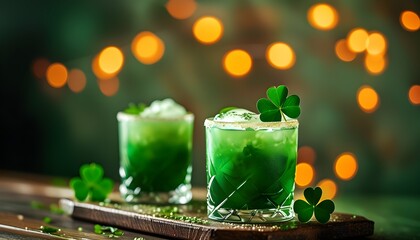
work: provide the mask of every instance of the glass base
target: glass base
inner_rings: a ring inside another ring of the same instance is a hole
[[[172,191],[166,192],[142,192],[139,186],[134,190],[128,189],[125,185],[121,184],[119,188],[121,195],[126,202],[138,203],[161,204],[185,204],[191,201],[192,197],[191,184],[182,184],[176,189]]]
[[[215,210],[213,206],[208,206],[208,217],[213,220],[226,222],[239,223],[264,223],[283,222],[288,221],[294,218],[294,212],[291,206],[273,209],[256,209],[244,210],[230,209],[220,208]]]

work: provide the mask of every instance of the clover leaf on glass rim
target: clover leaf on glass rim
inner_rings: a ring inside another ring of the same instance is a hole
[[[100,165],[93,163],[89,164],[85,164],[80,167],[80,177],[75,177],[70,180],[70,187],[74,190],[75,198],[80,201],[84,201],[88,199],[88,198],[92,201],[104,201],[112,191],[114,187],[114,183],[111,179],[107,178],[103,178],[104,172],[103,168]]]
[[[260,113],[260,120],[264,122],[270,122],[286,120],[286,116],[290,118],[297,118],[300,114],[300,98],[296,95],[292,95],[288,96],[288,90],[285,85],[281,85],[277,87],[274,86],[269,88],[266,93],[267,98],[262,98],[257,101],[257,108]]]
[[[322,190],[320,187],[312,188],[309,187],[304,190],[304,194],[306,201],[300,199],[295,201],[293,208],[295,212],[298,216],[299,222],[307,222],[311,219],[314,214],[317,221],[324,224],[328,222],[330,218],[330,215],[334,212],[335,208],[334,202],[328,199],[319,202],[322,194]]]

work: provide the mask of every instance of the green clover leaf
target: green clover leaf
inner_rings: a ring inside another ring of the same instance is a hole
[[[260,113],[260,120],[264,122],[280,121],[285,118],[285,115],[291,118],[297,118],[300,114],[300,98],[296,95],[292,95],[288,96],[288,90],[286,86],[282,85],[276,87],[271,87],[266,91],[267,98],[262,98],[257,101],[257,108]]]
[[[75,177],[70,180],[70,186],[74,191],[76,199],[80,201],[84,201],[90,196],[90,201],[102,201],[106,199],[108,195],[112,192],[114,186],[114,182],[108,178],[103,178],[104,172],[103,168],[99,165],[94,163],[82,165],[80,169],[80,177]]]
[[[144,110],[146,107],[146,105],[142,103],[137,104],[131,103],[129,103],[128,108],[127,108],[123,111],[128,114],[130,114],[137,115],[144,111]]]
[[[312,217],[315,212],[315,217],[317,221],[324,224],[328,222],[330,218],[330,214],[334,213],[335,207],[334,202],[328,199],[318,203],[322,195],[322,190],[319,186],[315,188],[305,188],[304,195],[307,201],[301,200],[300,199],[295,202],[293,207],[295,212],[298,216],[299,222],[308,222]]]
[[[108,226],[104,226],[97,224],[95,224],[94,227],[94,231],[96,234],[105,235],[109,237],[110,238],[117,238],[124,235],[124,232],[121,230],[115,227]]]

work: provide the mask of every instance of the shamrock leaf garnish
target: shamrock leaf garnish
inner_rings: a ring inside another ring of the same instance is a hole
[[[95,224],[94,227],[94,231],[96,234],[105,235],[109,237],[110,238],[117,238],[124,235],[124,232],[121,230],[115,227],[108,226],[104,226],[97,224]]]
[[[276,87],[271,87],[267,90],[266,94],[268,98],[262,98],[258,100],[257,104],[257,108],[260,113],[260,120],[264,122],[282,121],[282,119],[286,119],[285,115],[291,118],[297,118],[300,114],[300,98],[296,95],[292,95],[288,96],[288,90],[286,86],[282,85]]]
[[[322,190],[319,186],[315,188],[306,188],[304,191],[304,195],[307,201],[301,200],[300,199],[294,202],[294,210],[297,215],[300,222],[308,222],[312,217],[315,212],[315,218],[321,223],[326,223],[330,218],[330,214],[332,214],[335,208],[333,201],[329,200],[325,200],[319,203],[318,203],[320,199],[322,194]]]
[[[114,182],[108,178],[103,178],[104,170],[100,165],[94,163],[82,165],[80,169],[80,177],[75,177],[71,179],[70,184],[71,188],[74,190],[76,199],[80,201],[84,201],[90,196],[90,201],[102,201],[107,198],[108,194],[112,192],[114,186]]]
[[[137,115],[144,111],[144,110],[146,107],[146,105],[142,103],[137,104],[131,103],[129,103],[128,108],[127,108],[123,111],[128,114],[130,114]]]

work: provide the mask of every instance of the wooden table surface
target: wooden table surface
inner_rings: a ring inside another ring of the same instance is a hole
[[[40,225],[46,225],[43,219],[48,216],[51,220],[51,225],[60,227],[67,237],[72,236],[81,239],[108,239],[110,238],[95,234],[93,230],[95,223],[72,218],[66,215],[56,213],[50,209],[57,205],[60,199],[66,198],[73,199],[73,191],[67,187],[68,182],[64,179],[60,179],[37,175],[5,171],[0,171],[0,240],[7,239],[61,239],[54,236],[40,233],[39,229]],[[416,196],[344,196],[334,200],[336,204],[336,211],[355,214],[365,217],[375,222],[375,230],[374,235],[366,239],[420,239],[420,198]],[[151,239],[168,239],[158,236],[154,236],[130,230],[123,229],[125,235],[117,239],[132,239],[136,238]],[[205,189],[198,188],[193,190],[194,199],[205,199]],[[114,191],[111,195],[111,199],[120,200],[118,192]],[[17,228],[5,228],[2,222]],[[27,231],[22,231],[26,227]],[[82,227],[82,231],[77,230]]]

